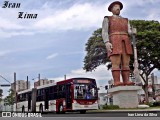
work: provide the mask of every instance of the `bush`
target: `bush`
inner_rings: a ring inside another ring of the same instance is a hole
[[[103,109],[119,109],[119,106],[117,105],[105,105],[104,104]]]
[[[160,106],[160,101],[156,101],[158,102],[154,102],[153,105],[154,106]]]
[[[149,103],[149,106],[152,107],[160,106],[160,101],[155,101],[157,102],[153,102]]]
[[[148,103],[149,106],[152,107],[153,107],[153,102]]]

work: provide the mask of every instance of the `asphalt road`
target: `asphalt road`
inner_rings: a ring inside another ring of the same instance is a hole
[[[78,112],[68,112],[64,114],[58,114],[52,113],[42,114],[42,117],[66,117],[64,118],[70,117],[74,117],[78,118],[87,117],[87,118],[94,117],[160,117],[160,111],[149,111],[151,112],[147,111],[149,112],[143,111],[139,112],[131,111],[127,111],[123,112],[125,111],[113,112],[110,111],[106,112],[86,112],[86,114],[81,114]]]
[[[129,119],[132,120],[159,120],[160,118],[160,112],[154,111],[147,112],[145,111],[137,112],[134,111],[112,112],[107,111],[109,112],[88,112],[85,114],[81,114],[78,112],[67,112],[66,114],[62,114],[48,113],[42,114],[42,117],[29,117],[31,118],[25,117],[26,118],[18,117],[11,117],[13,118],[9,117],[0,117],[0,120],[11,120],[9,119],[14,120],[25,120],[23,119],[28,120],[26,119],[33,120],[54,120],[52,119],[57,120],[62,120],[60,119],[70,120],[109,120],[109,119],[113,120],[117,119],[118,120],[122,120],[120,119],[125,120]],[[155,116],[156,115],[158,116]]]

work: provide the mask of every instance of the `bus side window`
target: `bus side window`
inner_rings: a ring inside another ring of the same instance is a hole
[[[22,99],[22,94],[18,95],[21,96],[19,98],[21,99],[19,99],[21,103]]]
[[[54,86],[54,99],[57,99],[57,86]]]
[[[51,86],[49,90],[50,90],[50,93],[53,93],[54,90],[52,86]]]

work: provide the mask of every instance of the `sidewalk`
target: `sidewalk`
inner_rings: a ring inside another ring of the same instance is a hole
[[[135,109],[137,108],[133,109],[102,109],[94,110],[90,110],[91,112],[95,111],[93,112],[129,112],[134,111],[132,112],[137,111],[141,111],[145,112],[150,111],[156,111],[160,112],[160,108],[140,108],[142,109],[139,108]]]
[[[114,112],[119,111],[117,112],[121,111],[123,112],[126,111],[124,112],[129,111],[160,111],[160,109],[155,109],[157,108],[151,109],[152,108],[148,109],[123,109],[111,110],[104,110],[107,111],[112,111],[110,112],[116,111]]]

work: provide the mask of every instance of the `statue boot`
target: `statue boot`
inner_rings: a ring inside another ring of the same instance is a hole
[[[114,86],[122,86],[125,85],[121,82],[120,81],[120,69],[113,70],[112,68],[112,74],[114,81]]]
[[[134,82],[129,81],[130,69],[122,69],[122,71],[121,72],[124,85],[131,86],[135,84]]]

